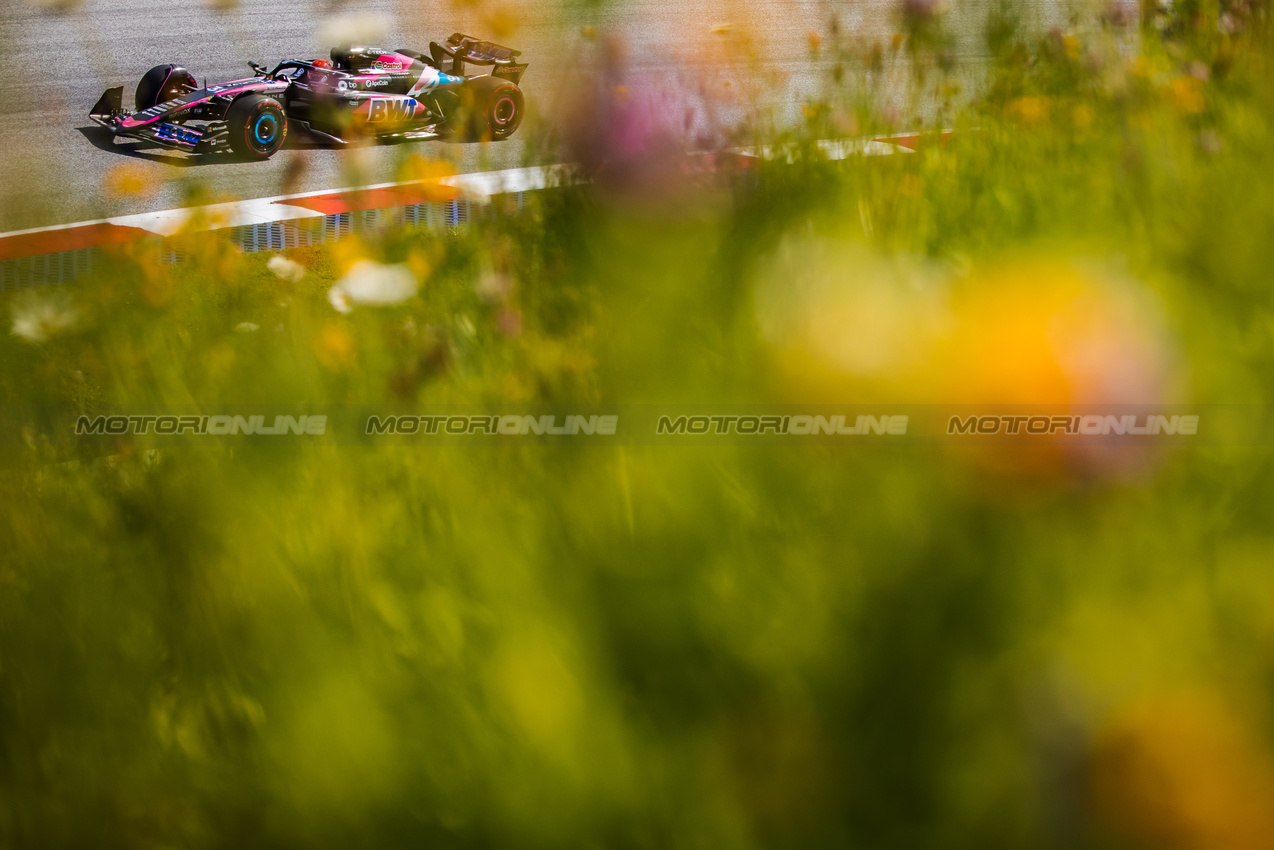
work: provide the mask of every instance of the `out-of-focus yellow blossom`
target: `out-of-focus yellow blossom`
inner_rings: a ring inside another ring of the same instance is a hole
[[[763,336],[777,352],[785,386],[796,396],[807,398],[844,398],[851,388],[883,387],[883,394],[894,395],[893,387],[916,386],[925,372],[935,342],[945,331],[944,325],[949,319],[941,276],[937,270],[913,258],[891,258],[878,255],[858,245],[828,240],[792,239],[784,242],[758,280],[756,292],[757,321]]]
[[[972,273],[953,299],[953,331],[936,350],[933,363],[941,377],[943,398],[949,401],[1042,404],[1156,403],[1164,401],[1170,390],[1167,372],[1171,363],[1171,350],[1156,303],[1145,291],[1128,282],[1116,282],[1054,256],[1036,255],[1009,260]]]
[[[354,337],[344,325],[338,322],[330,322],[325,325],[313,344],[314,353],[321,364],[330,370],[338,371],[348,367],[353,362],[356,348]]]
[[[243,282],[237,272],[243,259],[242,250],[225,238],[208,238],[207,234],[198,232],[192,218],[186,228],[169,240],[169,246],[178,251],[193,265],[212,272],[221,285],[231,288],[238,288]],[[146,262],[151,274],[166,274],[171,267],[159,263],[157,257],[147,256]]]
[[[427,281],[435,265],[435,259],[430,250],[424,247],[417,247],[410,252],[406,260],[406,264],[418,281]]]
[[[110,167],[105,174],[103,188],[107,197],[114,199],[143,198],[153,197],[163,185],[163,181],[156,175],[154,166],[137,163],[125,163]]]
[[[453,176],[456,172],[455,166],[451,163],[444,160],[428,157],[418,153],[413,153],[404,160],[398,170],[398,180],[402,182],[420,182],[435,181],[445,177]]]
[[[1200,113],[1204,110],[1206,103],[1203,91],[1204,83],[1195,76],[1181,76],[1172,80],[1168,85],[1169,96],[1173,104],[1181,113],[1189,115]]]
[[[483,27],[489,38],[506,43],[521,28],[521,19],[519,7],[514,5],[499,5],[488,9],[482,17]]]
[[[1173,352],[1154,299],[1131,283],[1114,282],[1049,255],[1028,256],[974,269],[964,281],[952,281],[942,269],[915,259],[883,257],[853,244],[801,239],[784,243],[758,282],[756,306],[761,333],[779,352],[786,385],[806,397],[835,397],[874,389],[894,400],[918,403],[1094,404],[1163,402],[1177,390],[1168,378]]]
[[[357,263],[369,258],[369,252],[367,247],[359,237],[356,236],[338,241],[333,244],[331,253],[334,264],[339,274],[343,275]]]
[[[1128,64],[1128,72],[1130,76],[1144,80],[1150,79],[1155,73],[1153,65],[1146,56],[1139,54],[1132,59]]]
[[[1022,96],[1011,101],[1008,108],[1010,115],[1022,123],[1028,125],[1035,125],[1043,123],[1048,118],[1049,108],[1049,102],[1047,98],[1039,96]]]
[[[836,107],[832,113],[831,120],[834,131],[844,137],[852,137],[861,134],[861,126],[856,115],[843,107]]]
[[[1269,850],[1274,847],[1274,769],[1263,741],[1229,706],[1208,691],[1176,694],[1159,694],[1117,710],[1096,736],[1090,768],[1090,792],[1097,814],[1108,829],[1145,846],[1166,846],[1197,850]]]

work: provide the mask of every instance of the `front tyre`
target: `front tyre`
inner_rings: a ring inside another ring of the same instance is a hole
[[[278,102],[271,98],[257,94],[248,94],[234,101],[227,112],[226,119],[231,149],[242,157],[258,160],[266,160],[281,148],[286,138],[288,125],[286,116]]]

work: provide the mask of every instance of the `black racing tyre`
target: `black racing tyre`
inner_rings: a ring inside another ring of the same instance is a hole
[[[177,97],[197,88],[197,84],[193,76],[186,69],[176,65],[161,65],[153,68],[142,77],[136,89],[135,96],[136,110],[140,112]]]
[[[281,148],[287,136],[288,122],[282,107],[274,99],[258,94],[248,94],[234,101],[228,109],[226,117],[230,146],[235,153],[248,158],[263,160],[268,158]]]
[[[447,120],[446,129],[450,135],[468,140],[500,140],[510,137],[520,125],[524,112],[524,97],[519,87],[510,81],[492,76],[483,76],[468,80],[461,92],[459,114]]]

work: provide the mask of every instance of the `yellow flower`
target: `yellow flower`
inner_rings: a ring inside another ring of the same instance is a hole
[[[411,251],[406,261],[407,266],[415,276],[417,280],[427,281],[433,269],[434,261],[427,250],[417,247]]]
[[[1171,81],[1168,86],[1170,98],[1176,108],[1184,114],[1188,115],[1200,113],[1205,109],[1205,102],[1202,81],[1193,76],[1181,76]]]
[[[483,16],[484,31],[489,33],[489,37],[497,41],[506,42],[520,27],[520,20],[517,7],[510,5],[501,5],[490,9]]]
[[[155,195],[163,183],[154,173],[153,168],[142,164],[128,163],[112,167],[106,173],[104,180],[104,193],[112,199],[139,198],[147,198]]]
[[[331,252],[333,262],[339,274],[344,275],[356,264],[369,258],[367,248],[359,237],[353,237],[340,240],[333,244]]]
[[[1157,302],[1135,282],[1113,278],[1044,254],[1014,258],[977,271],[952,302],[954,322],[949,336],[934,357],[946,399],[968,403],[991,401],[1026,404],[1150,403],[1161,399],[1167,385],[1170,354],[1165,333],[1158,321]]]
[[[429,158],[418,153],[413,153],[403,162],[398,171],[398,181],[403,182],[419,182],[434,181],[456,174],[456,169],[452,164],[443,160]]]
[[[1266,802],[1274,797],[1274,766],[1263,740],[1224,702],[1206,691],[1157,695],[1118,710],[1097,736],[1090,768],[1092,801],[1103,824],[1140,845],[1237,850],[1267,850],[1274,847],[1274,814]]]
[[[944,301],[934,269],[913,258],[884,256],[855,243],[792,237],[783,242],[756,282],[755,299],[758,326],[763,339],[773,348],[784,377],[784,391],[803,398],[843,397],[849,388],[860,391],[865,385],[880,384],[902,398],[915,388],[931,357],[931,352],[945,320]]]
[[[1032,125],[1041,123],[1047,119],[1049,107],[1049,103],[1047,98],[1036,96],[1024,96],[1011,101],[1008,108],[1010,115],[1023,124]]]
[[[320,363],[327,368],[336,371],[344,368],[352,361],[355,349],[355,341],[351,334],[341,323],[329,322],[324,328],[314,343],[313,349]]]

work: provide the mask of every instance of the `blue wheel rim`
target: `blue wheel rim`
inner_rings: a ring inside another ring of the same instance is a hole
[[[271,143],[277,134],[278,130],[278,123],[274,116],[270,114],[265,114],[258,117],[253,127],[253,133],[258,143],[265,145]]]

